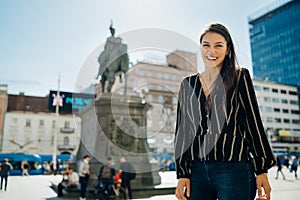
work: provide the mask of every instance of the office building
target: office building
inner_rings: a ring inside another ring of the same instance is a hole
[[[300,86],[300,22],[300,0],[278,0],[252,14],[248,18],[249,28],[254,78],[262,79],[266,79],[284,84]]]
[[[272,146],[274,151],[284,153],[292,152],[296,152],[300,151],[300,120],[299,116],[300,112],[299,107],[299,99],[297,93],[298,90],[296,86],[285,85],[270,81],[263,80],[253,79],[253,83],[257,98],[260,112],[263,124]]]

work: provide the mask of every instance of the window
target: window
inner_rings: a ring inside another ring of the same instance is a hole
[[[31,125],[31,120],[30,119],[26,119],[26,124],[25,125],[26,127],[30,127]]]
[[[40,126],[44,126],[44,120],[40,120],[39,123]]]
[[[148,95],[147,98],[148,101],[152,102],[153,100],[153,96],[152,95]]]
[[[147,74],[148,77],[152,77],[152,72],[150,71],[148,71]]]
[[[177,98],[175,97],[173,97],[172,100],[172,104],[177,104],[178,102]]]
[[[274,93],[278,93],[278,89],[274,89],[273,87],[272,92]]]
[[[64,137],[63,143],[65,144],[63,145],[69,145],[69,137],[65,136],[67,137]]]
[[[280,123],[281,123],[281,118],[275,118],[275,122]]]
[[[144,70],[141,70],[141,69],[137,71],[138,75],[143,76],[144,76]]]
[[[68,121],[66,121],[64,125],[64,128],[70,128],[70,122]]]
[[[289,94],[292,95],[297,95],[297,92],[295,91],[289,91]]]
[[[283,99],[281,100],[282,104],[288,104],[288,100],[287,99]]]
[[[176,92],[177,91],[177,87],[175,86],[170,87],[172,88],[172,92]]]
[[[272,99],[274,103],[279,103],[280,102],[279,98],[274,98]]]
[[[12,118],[12,124],[17,124],[17,118]]]
[[[256,91],[261,91],[261,87],[260,86],[254,85],[255,92]]]
[[[164,78],[168,80],[170,78],[169,75],[170,74],[165,73],[164,76]]]
[[[161,90],[160,91],[162,90],[162,86],[161,85],[157,85],[157,90]]]
[[[288,92],[285,90],[281,90],[281,94],[286,94]]]
[[[294,114],[300,114],[299,110],[291,110],[291,113]]]
[[[157,99],[159,103],[162,103],[163,101],[163,96],[159,95]]]
[[[286,123],[290,123],[290,120],[288,119],[283,119],[283,122]]]
[[[278,108],[274,108],[274,112],[280,112],[280,109]]]
[[[264,101],[267,102],[271,102],[271,98],[269,97],[264,97]]]
[[[158,72],[157,75],[158,78],[162,78],[162,73],[160,72]]]
[[[152,89],[152,84],[150,83],[148,83],[147,86],[148,89]]]
[[[177,80],[177,77],[174,73],[171,77],[172,80]]]
[[[272,108],[270,107],[265,107],[265,112],[272,112]]]
[[[191,71],[190,67],[188,66],[185,67],[185,68],[187,72]]]
[[[273,122],[273,118],[271,117],[267,117],[267,122]]]
[[[289,113],[289,111],[290,110],[286,109],[281,110],[284,112],[282,113]]]
[[[263,91],[269,92],[270,90],[270,88],[268,87],[263,87]]]
[[[298,105],[298,101],[296,100],[290,100],[290,104],[294,105]]]
[[[300,120],[294,119],[292,119],[292,124],[300,124]]]

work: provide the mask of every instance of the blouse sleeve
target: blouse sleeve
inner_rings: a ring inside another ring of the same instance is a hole
[[[176,126],[175,131],[175,142],[174,140],[175,147],[176,171],[177,179],[182,178],[190,178],[190,168],[188,156],[188,152],[187,147],[185,147],[186,140],[187,140],[184,127],[186,122],[185,123],[186,115],[186,111],[184,101],[185,103],[186,88],[185,83],[188,82],[184,79],[181,83],[181,84],[178,97],[177,114]]]
[[[259,111],[258,105],[253,85],[248,69],[243,68],[240,73],[241,73],[240,82],[239,88],[240,96],[245,112],[246,117],[245,121],[246,131],[246,138],[249,145],[250,152],[253,157],[254,169],[256,174],[267,173],[267,170],[271,168],[272,166],[276,165],[276,160],[269,143],[266,135],[264,129]]]

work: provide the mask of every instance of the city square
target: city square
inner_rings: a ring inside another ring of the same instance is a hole
[[[0,199],[6,200],[10,199],[17,200],[21,199],[36,200],[70,200],[80,198],[70,198],[66,196],[64,197],[57,197],[57,194],[50,188],[51,182],[58,182],[62,179],[61,175],[53,176],[55,175],[38,175],[34,176],[25,177],[19,176],[9,176],[9,182],[7,191],[0,191]],[[296,180],[293,175],[286,169],[282,169],[286,177],[286,180],[283,180],[281,176],[276,180],[276,166],[270,170],[269,175],[272,188],[272,194],[271,199],[274,200],[283,200],[281,199],[297,200],[299,199],[300,191],[300,179]],[[159,172],[162,177],[162,187],[174,187],[174,192],[177,181],[174,172]],[[146,198],[139,199],[141,200],[145,199],[154,200],[176,200],[175,194],[168,194],[170,195],[156,196]],[[96,198],[87,198],[91,200]]]
[[[234,188],[243,199],[254,197],[254,171],[257,179],[256,184],[267,188],[268,178],[272,187],[271,200],[299,199],[300,193],[299,167],[300,163],[300,73],[299,56],[300,0],[267,0],[263,3],[258,0],[240,5],[240,1],[232,0],[228,3],[213,0],[206,3],[206,9],[196,0],[187,3],[180,0],[171,8],[171,0],[160,2],[160,9],[150,0],[125,2],[121,0],[111,0],[117,3],[92,0],[84,5],[81,1],[61,2],[57,8],[49,0],[43,4],[28,0],[28,3],[21,2],[16,6],[8,1],[0,2],[0,21],[4,27],[0,50],[0,96],[0,180],[8,178],[8,186],[1,184],[0,199],[92,200],[103,199],[94,192],[99,189],[105,194],[112,193],[117,196],[122,193],[130,199],[176,200],[185,195],[183,191],[190,180],[199,190],[192,192],[197,198],[232,199]],[[240,18],[232,14],[227,18],[222,13],[227,5],[231,13],[236,13]],[[65,12],[65,7],[69,7],[71,12]],[[81,18],[73,13],[83,13]],[[186,13],[181,16],[174,13]]]

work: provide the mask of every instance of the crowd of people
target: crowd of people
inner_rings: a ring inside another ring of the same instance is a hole
[[[285,175],[283,171],[283,168],[285,168],[287,172],[294,173],[295,180],[296,179],[298,179],[297,173],[298,167],[300,164],[300,158],[299,156],[298,160],[296,156],[292,156],[290,157],[286,155],[283,158],[278,155],[276,156],[277,164],[277,170],[275,179],[278,179],[280,173],[284,181],[286,179]]]
[[[97,184],[96,188],[99,195],[99,199],[111,199],[111,197],[118,197],[122,195],[122,199],[128,197],[132,200],[131,180],[135,179],[136,173],[134,168],[132,164],[126,161],[126,157],[120,157],[120,162],[119,171],[116,170],[111,157],[108,157],[105,163],[102,164],[99,170],[97,177]],[[90,158],[87,154],[80,163],[79,166],[79,173],[78,171],[79,176],[80,194],[80,200],[86,200],[86,193],[89,180],[90,176],[90,168],[89,164]],[[60,187],[64,187],[62,182]]]

